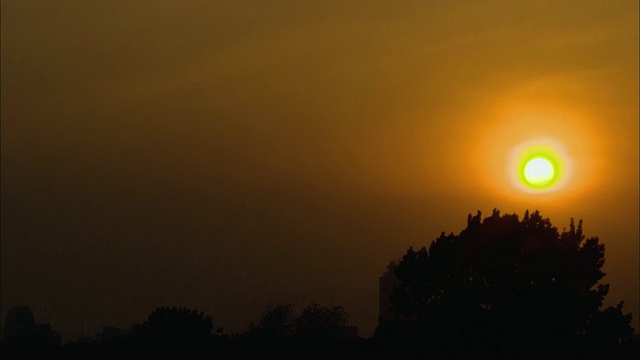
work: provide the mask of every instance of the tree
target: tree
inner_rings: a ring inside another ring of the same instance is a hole
[[[249,332],[271,340],[281,340],[293,335],[295,316],[293,310],[294,308],[292,304],[279,304],[277,305],[268,305],[262,315],[257,325],[251,324]]]
[[[354,339],[348,336],[351,328],[347,327],[347,312],[340,306],[329,307],[312,304],[303,309],[299,314],[295,315],[293,304],[280,304],[275,306],[269,305],[262,314],[258,324],[252,324],[246,336],[240,338],[242,358],[278,359],[319,358],[353,358],[357,350]]]
[[[198,311],[185,308],[167,307],[159,307],[151,313],[145,321],[132,327],[130,336],[137,353],[144,358],[171,359],[194,358],[207,358],[211,351],[213,337],[212,333],[213,327],[212,318]]]
[[[521,358],[566,358],[571,356],[599,331],[617,334],[608,337],[606,343],[615,347],[631,339],[633,331],[630,327],[630,315],[622,315],[621,306],[599,311],[610,285],[598,283],[603,278],[604,248],[597,237],[586,239],[582,231],[582,220],[576,227],[572,218],[569,230],[558,231],[547,218],[542,218],[538,211],[531,214],[527,211],[521,221],[516,214],[501,215],[497,209],[482,221],[480,212],[475,216],[468,215],[467,226],[459,235],[443,234],[427,248],[409,249],[394,272],[399,281],[390,297],[395,320],[386,325],[388,336],[407,346],[407,341],[415,345],[413,353],[428,353],[435,357],[464,357]]]
[[[302,311],[297,318],[295,324],[296,332],[299,336],[306,337],[324,338],[336,336],[338,334],[337,330],[347,326],[347,313],[341,306],[327,307],[316,304],[311,304]]]

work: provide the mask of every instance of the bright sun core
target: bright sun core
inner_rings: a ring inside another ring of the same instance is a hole
[[[554,167],[550,161],[544,158],[540,157],[536,157],[528,161],[525,166],[524,171],[524,177],[527,183],[533,186],[538,187],[543,187],[548,184],[553,180],[555,173]]]
[[[519,148],[514,149],[512,162],[509,168],[516,185],[520,188],[528,192],[539,193],[544,193],[560,189],[566,183],[567,177],[570,171],[570,166],[565,151],[562,150],[561,144],[551,140],[541,139],[522,144]]]

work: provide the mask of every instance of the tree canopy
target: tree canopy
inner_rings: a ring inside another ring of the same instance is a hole
[[[567,358],[592,345],[594,341],[606,341],[610,350],[625,343],[633,336],[629,315],[622,315],[622,305],[600,311],[610,285],[598,283],[603,278],[604,246],[597,237],[586,238],[583,233],[581,220],[576,227],[572,218],[569,229],[561,232],[537,211],[530,214],[527,210],[522,220],[515,214],[502,215],[496,210],[483,220],[480,213],[468,216],[466,228],[458,235],[444,233],[427,248],[409,249],[394,271],[399,283],[390,296],[394,318],[380,325],[379,334],[404,344],[413,343],[415,352],[455,357],[484,354],[491,357],[506,358]]]

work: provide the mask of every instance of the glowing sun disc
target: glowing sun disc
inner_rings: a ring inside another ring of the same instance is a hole
[[[527,182],[531,185],[538,187],[542,187],[548,184],[553,180],[555,173],[554,167],[552,163],[548,160],[539,156],[528,161],[525,166],[524,171],[524,177]]]
[[[537,139],[523,144],[514,150],[510,170],[515,183],[519,188],[528,192],[541,193],[558,190],[566,183],[567,177],[571,171],[566,153],[559,142],[548,139]]]

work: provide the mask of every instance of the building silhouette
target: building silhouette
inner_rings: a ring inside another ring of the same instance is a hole
[[[61,336],[47,323],[36,323],[33,313],[28,306],[17,306],[9,309],[4,324],[2,331],[2,352],[3,358],[22,358],[37,359],[46,358],[61,346]]]
[[[28,306],[18,306],[10,308],[7,314],[2,331],[2,342],[5,344],[18,336],[35,333],[37,329],[34,316],[32,312]]]
[[[399,284],[399,281],[395,275],[395,271],[398,266],[398,261],[392,261],[388,264],[386,272],[379,278],[379,306],[378,327],[375,334],[384,334],[388,329],[388,325],[395,319],[395,315],[390,297],[393,292],[395,287]]]

